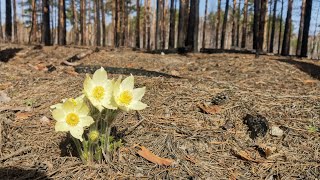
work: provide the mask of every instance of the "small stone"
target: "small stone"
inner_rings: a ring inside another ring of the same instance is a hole
[[[279,137],[283,136],[283,132],[284,133],[282,129],[281,129],[277,126],[273,126],[270,131],[270,133],[272,136],[276,136]]]
[[[163,52],[161,52],[161,55],[165,55],[165,53]]]

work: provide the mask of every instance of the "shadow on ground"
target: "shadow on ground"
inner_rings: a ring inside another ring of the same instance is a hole
[[[7,62],[17,54],[15,53],[17,53],[23,49],[21,48],[13,48],[9,49],[5,49],[0,51],[0,62]]]
[[[23,169],[15,167],[0,167],[0,179],[7,180],[26,180],[33,179],[44,180],[51,179],[45,173],[40,171],[37,169]]]
[[[319,80],[320,80],[320,66],[310,63],[301,61],[297,61],[292,59],[275,59],[278,61],[287,63],[295,66],[300,70]]]

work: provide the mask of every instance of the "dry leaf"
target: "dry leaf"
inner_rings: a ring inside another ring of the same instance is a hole
[[[204,112],[208,114],[215,114],[220,112],[221,110],[221,108],[219,106],[215,105],[209,106],[202,103],[203,104],[199,104],[198,107]]]
[[[186,160],[187,160],[193,163],[194,164],[198,163],[197,162],[197,161],[194,157],[187,155],[186,156]]]
[[[17,113],[16,114],[16,120],[25,120],[32,116],[33,115],[29,112],[19,112]]]
[[[272,147],[264,144],[258,144],[258,146],[264,153],[266,158],[268,158],[271,154],[272,156],[272,154],[276,149],[276,147]]]
[[[0,90],[4,90],[10,87],[12,84],[11,82],[7,82],[7,83],[0,84]]]
[[[44,116],[40,119],[41,124],[42,123],[45,124],[49,124],[50,123],[50,119],[48,117]]]
[[[141,149],[137,152],[141,157],[142,157],[149,161],[159,165],[164,165],[168,166],[172,164],[174,161],[175,160],[164,158],[162,158],[154,154],[149,150],[143,146],[141,146],[137,145],[139,146],[135,146]]]
[[[73,76],[77,76],[79,74],[73,70],[75,69],[70,70],[72,69],[68,69],[64,71],[66,72],[66,73]]]
[[[317,84],[318,80],[307,79],[309,80],[305,80],[302,82],[306,85],[308,85],[313,86]]]
[[[235,155],[236,156],[244,160],[245,160],[257,163],[269,163],[274,161],[268,161],[256,159],[254,159],[245,151],[241,150],[239,151],[235,149],[233,149],[233,152]]]
[[[12,99],[9,97],[8,96],[5,92],[1,91],[0,92],[0,103],[6,103],[10,101]]]

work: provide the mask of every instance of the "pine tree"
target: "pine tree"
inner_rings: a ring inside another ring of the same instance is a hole
[[[58,45],[66,45],[66,19],[65,4],[65,0],[59,0],[58,11],[59,11],[58,16]]]
[[[308,46],[309,30],[311,17],[312,5],[312,0],[306,0],[306,3],[304,17],[303,34],[302,38],[301,55],[299,56],[303,57],[307,57],[308,50]]]
[[[276,21],[276,17],[277,1],[279,0],[274,0],[273,15],[272,21],[271,34],[270,41],[269,52],[272,53],[273,53],[274,47],[274,43],[275,29]]]
[[[14,25],[13,30],[14,28],[13,32],[14,40],[12,41],[17,42],[18,40],[18,36],[17,23],[18,25],[17,18],[17,14],[16,10],[17,12],[16,4],[16,0],[13,0],[13,11],[14,9],[13,16],[13,22],[14,20],[13,27]]]
[[[241,48],[245,48],[246,46],[247,31],[247,27],[248,11],[248,0],[245,0],[244,3],[244,16],[242,30],[242,37],[241,44]]]
[[[171,0],[170,9],[170,22],[169,37],[169,48],[174,48],[175,40],[175,0]]]
[[[206,27],[207,13],[207,6],[208,0],[206,0],[205,3],[205,14],[203,28],[203,32],[202,36],[203,34],[202,39],[202,48],[205,48],[205,41]]]
[[[229,0],[226,0],[225,12],[224,17],[222,28],[221,41],[221,47],[219,48],[224,49],[225,47],[225,37],[227,29],[228,12],[229,8]]]
[[[6,40],[10,42],[12,37],[12,16],[11,11],[12,13],[11,8],[11,0],[6,0],[6,19],[5,30]]]
[[[198,40],[199,22],[199,0],[192,0],[190,4],[190,13],[189,18],[187,35],[186,42],[186,46],[191,48],[189,49],[194,52],[198,52]]]
[[[87,40],[86,35],[86,0],[80,0],[80,27],[81,41],[81,45],[86,45],[86,38]]]
[[[217,50],[219,46],[219,33],[220,35],[219,31],[220,27],[221,11],[221,0],[218,0],[218,6],[217,15],[217,19],[216,34],[216,46]]]
[[[48,0],[42,0],[42,14],[43,18],[42,29],[42,44],[43,42],[46,46],[51,45],[51,41],[50,24],[50,13],[49,4]]]
[[[300,56],[301,52],[301,47],[302,43],[301,40],[302,42],[303,30],[304,20],[305,6],[306,0],[302,0],[301,12],[300,21],[299,27],[298,38],[297,42],[296,55],[299,56]]]
[[[187,15],[186,12],[187,12],[186,7],[187,9],[187,4],[188,4],[187,0],[180,0],[179,5],[179,16],[178,33],[178,38],[177,47],[180,48],[185,47],[185,36],[186,36],[185,32],[186,26],[185,19]]]
[[[288,0],[288,7],[286,20],[285,24],[284,35],[282,46],[281,55],[285,56],[289,55],[290,51],[290,46],[291,34],[292,14],[292,6],[293,0]]]
[[[233,9],[232,13],[233,11],[232,15],[233,13],[232,30],[232,34],[231,38],[232,37],[231,41],[232,45],[230,46],[234,47],[236,43],[236,6],[237,0],[233,0]]]
[[[140,0],[138,0],[136,1],[137,15],[136,21],[135,34],[136,39],[135,42],[135,46],[136,48],[140,48]]]

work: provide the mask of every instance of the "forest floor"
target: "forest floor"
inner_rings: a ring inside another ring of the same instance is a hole
[[[83,165],[79,159],[70,153],[66,133],[58,133],[54,131],[54,124],[49,107],[65,98],[75,97],[81,94],[85,74],[75,72],[73,66],[60,64],[67,58],[86,51],[90,48],[70,47],[49,47],[10,45],[0,44],[0,177],[7,179],[104,179],[166,179],[262,179],[270,180],[277,179],[316,179],[320,177],[320,62],[275,56],[262,56],[258,59],[249,54],[203,54],[199,53],[182,55],[174,54],[151,54],[126,50],[112,50],[101,49],[71,64],[92,65],[110,67],[139,69],[139,72],[154,71],[174,75],[173,77],[156,77],[151,73],[136,75],[134,70],[136,87],[146,86],[147,90],[143,100],[149,107],[139,113],[133,112],[121,114],[115,124],[118,133],[136,126],[135,130],[122,137],[124,144],[113,154],[111,163],[99,165]],[[243,120],[247,114],[254,116],[259,114],[267,119],[269,128],[265,136],[261,135],[255,139],[251,139],[248,127]],[[145,147],[160,157],[174,159],[174,164],[170,166],[161,166],[148,161],[137,154],[134,146],[138,144]],[[115,71],[108,75],[116,78],[120,75]],[[269,131],[278,129],[279,133]]]

